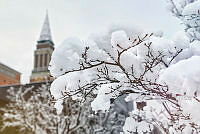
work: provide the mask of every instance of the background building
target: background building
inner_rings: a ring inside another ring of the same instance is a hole
[[[20,84],[20,77],[21,73],[1,63],[0,64],[0,85],[7,85]]]
[[[50,74],[48,68],[52,52],[53,52],[54,48],[54,44],[52,40],[50,27],[49,22],[48,14],[47,12],[45,19],[40,36],[39,40],[37,42],[36,49],[34,53],[34,68],[32,72],[32,74],[30,78],[30,82],[37,82],[48,81],[52,79],[50,76]]]

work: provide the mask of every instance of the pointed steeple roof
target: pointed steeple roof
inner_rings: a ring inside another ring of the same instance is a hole
[[[44,21],[42,29],[40,34],[39,41],[51,41],[52,43],[52,39],[50,26],[49,22],[48,11],[46,11],[45,21]]]

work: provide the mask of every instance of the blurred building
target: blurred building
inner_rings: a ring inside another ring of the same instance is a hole
[[[0,64],[0,85],[9,85],[20,84],[20,77],[21,73],[1,63]]]
[[[35,82],[39,82],[48,81],[52,79],[50,75],[50,73],[48,69],[49,64],[52,52],[53,52],[54,48],[54,44],[52,39],[50,26],[49,21],[48,14],[47,12],[45,19],[41,32],[39,39],[37,42],[36,49],[34,52],[34,67],[32,71],[32,76],[31,74],[30,81],[31,83]]]

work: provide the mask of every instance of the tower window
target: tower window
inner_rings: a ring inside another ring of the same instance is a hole
[[[42,65],[43,61],[43,55],[41,53],[40,58],[40,67],[44,66]]]
[[[39,67],[38,66],[38,55],[35,55],[35,68]]]
[[[45,57],[44,66],[47,67],[47,56],[49,55],[45,54]]]

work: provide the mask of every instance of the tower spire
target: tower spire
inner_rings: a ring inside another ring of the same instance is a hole
[[[48,11],[46,11],[46,14],[44,22],[42,28],[39,39],[39,41],[52,41],[51,31],[49,22]]]
[[[51,57],[52,54],[54,49],[54,44],[52,40],[50,27],[49,22],[48,13],[46,10],[46,14],[43,26],[42,25],[42,30],[38,42],[37,40],[36,50],[34,52],[34,67],[30,78],[30,82],[40,82],[52,79],[50,75],[50,73],[48,69],[49,64]]]

